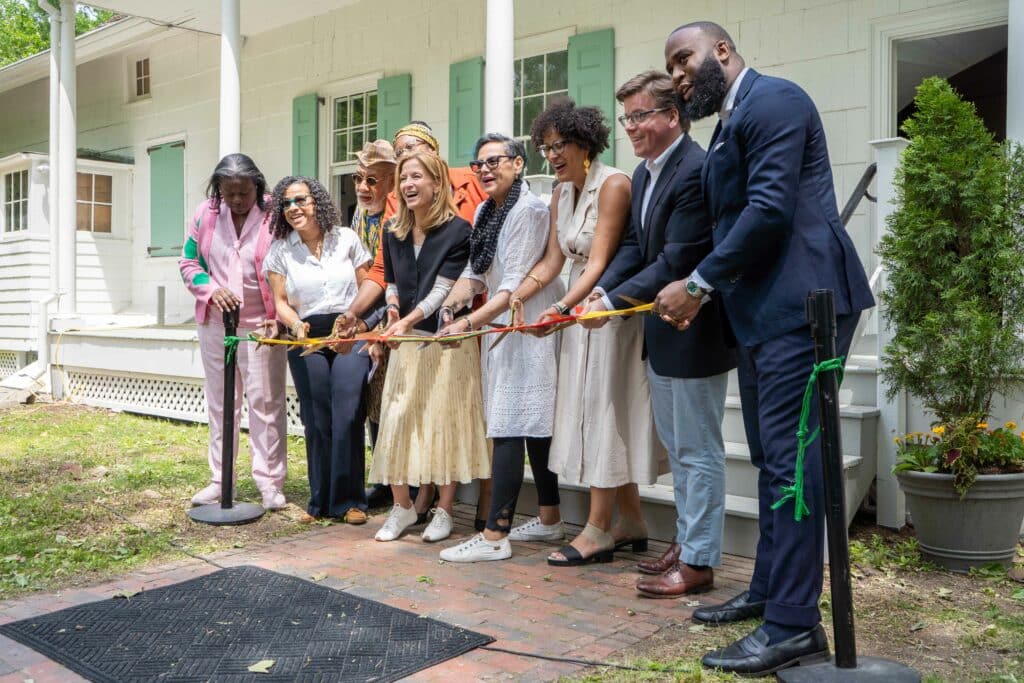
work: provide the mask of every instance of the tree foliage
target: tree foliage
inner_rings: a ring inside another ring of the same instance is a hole
[[[50,42],[50,32],[48,16],[35,0],[0,0],[0,34],[3,38],[0,42],[0,67],[48,49]],[[75,19],[76,35],[80,35],[109,21],[115,17],[113,12],[80,5],[77,10]],[[56,7],[60,2],[53,2]]]
[[[902,125],[910,141],[896,175],[897,208],[888,220],[889,232],[880,242],[879,253],[888,274],[888,286],[881,296],[894,337],[885,349],[883,373],[891,397],[902,389],[919,398],[945,424],[968,417],[981,422],[989,413],[994,392],[1012,393],[1024,370],[1024,241],[1020,225],[1024,214],[1024,154],[1019,147],[997,144],[969,102],[964,102],[944,79],[928,78],[917,88],[917,112]]]

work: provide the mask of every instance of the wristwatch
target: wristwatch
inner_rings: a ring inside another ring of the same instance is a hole
[[[686,292],[692,297],[701,300],[708,292],[699,286],[696,281],[692,279],[687,279],[685,286]]]

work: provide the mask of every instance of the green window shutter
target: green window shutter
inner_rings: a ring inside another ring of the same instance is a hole
[[[150,161],[150,243],[148,249],[149,255],[154,257],[177,256],[182,253],[185,228],[185,181],[184,164],[185,142],[173,142],[153,147],[148,150]]]
[[[317,124],[319,99],[316,93],[294,97],[293,105],[292,174],[314,178],[318,177],[318,129]]]
[[[481,56],[450,65],[449,94],[449,134],[448,161],[451,167],[466,166],[472,159],[473,146],[483,132],[484,61]]]
[[[600,159],[607,164],[614,164],[615,105],[614,62],[614,30],[610,28],[602,30],[570,37],[568,48],[568,85],[570,97],[579,105],[588,105],[597,106],[604,112],[607,124],[611,129],[610,144],[608,149],[600,155]]]
[[[378,96],[377,101],[377,138],[391,141],[397,131],[411,121],[411,74],[401,74],[395,76],[379,79],[377,83]]]

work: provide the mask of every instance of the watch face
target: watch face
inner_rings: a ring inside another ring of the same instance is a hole
[[[697,297],[701,295],[701,289],[697,283],[693,280],[689,280],[686,285],[686,289],[688,293],[692,296]]]

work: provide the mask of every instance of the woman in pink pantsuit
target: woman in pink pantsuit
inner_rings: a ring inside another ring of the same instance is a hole
[[[229,154],[220,161],[209,181],[206,200],[198,207],[188,230],[179,267],[186,286],[196,299],[195,316],[204,371],[210,433],[209,452],[211,483],[191,498],[194,505],[215,503],[220,501],[224,376],[224,339],[223,312],[239,309],[238,336],[254,332],[269,334],[276,330],[274,299],[261,270],[272,240],[267,224],[266,179],[251,159],[243,154]],[[282,491],[287,469],[285,388],[286,354],[283,346],[257,347],[245,343],[238,345],[234,414],[234,450],[238,449],[238,429],[243,388],[249,402],[248,416],[253,480],[261,492],[264,508],[278,509],[287,505]]]

